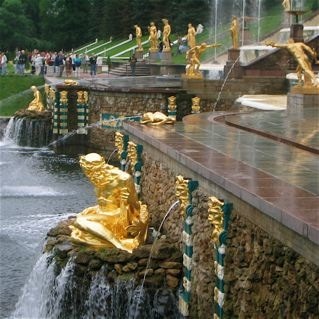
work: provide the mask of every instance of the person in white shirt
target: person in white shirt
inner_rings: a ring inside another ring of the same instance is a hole
[[[0,60],[1,68],[1,75],[6,75],[7,73],[7,57],[5,53],[4,52],[0,53],[1,62]]]

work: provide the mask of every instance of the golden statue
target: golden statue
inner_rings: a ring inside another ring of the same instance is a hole
[[[197,97],[192,98],[192,113],[200,113],[200,98],[196,96]]]
[[[291,0],[283,0],[282,5],[285,11],[287,11],[291,10]]]
[[[134,185],[134,182],[131,175],[113,166],[106,163],[103,157],[95,153],[91,153],[80,157],[80,164],[84,172],[95,187],[96,196],[98,202],[97,206],[90,207],[78,214],[74,223],[70,228],[72,229],[72,237],[74,241],[98,247],[116,247],[131,253],[131,252],[145,241],[147,235],[148,221],[149,216],[146,205],[141,204],[138,200]]]
[[[192,78],[201,79],[202,75],[200,71],[199,72],[200,63],[200,59],[201,55],[206,49],[211,48],[218,47],[221,45],[217,44],[213,44],[209,45],[205,43],[201,43],[201,44],[194,47],[190,49],[186,52],[186,58],[188,63],[186,67],[186,77],[188,78]]]
[[[149,32],[150,52],[157,52],[158,50],[158,46],[157,31],[157,27],[156,27],[154,22],[150,22],[150,26],[148,28]]]
[[[162,21],[164,25],[162,35],[163,48],[163,52],[169,52],[171,50],[170,45],[170,41],[169,37],[171,32],[171,28],[169,24],[167,19],[162,19]]]
[[[234,49],[238,49],[239,47],[239,27],[238,20],[236,16],[234,16],[233,15],[230,29],[232,40],[232,44]]]
[[[27,110],[31,111],[42,112],[45,110],[44,106],[42,102],[40,91],[38,90],[36,86],[31,86],[31,89],[34,93],[34,98],[29,104]]]
[[[176,111],[176,96],[172,96],[168,97],[168,109],[171,111]]]
[[[142,32],[141,28],[137,25],[134,25],[136,36],[137,51],[143,51],[142,42]]]
[[[298,76],[299,86],[301,86],[302,82],[302,74],[304,75],[303,84],[304,87],[317,87],[319,86],[311,65],[312,60],[316,61],[316,57],[317,55],[315,51],[311,48],[302,42],[296,42],[295,43],[293,39],[289,39],[287,44],[278,44],[273,41],[265,41],[265,44],[273,47],[282,48],[286,48],[294,57],[298,64],[296,71]]]
[[[224,229],[224,220],[222,208],[223,203],[213,196],[214,197],[209,197],[208,204],[208,214],[209,212],[208,220],[213,224],[214,228],[212,234],[212,239],[215,245],[217,244],[219,240],[219,236]]]
[[[189,196],[188,185],[189,179],[184,179],[184,177],[180,175],[178,175],[177,177],[176,175],[175,186],[175,194],[178,199],[179,199],[180,203],[180,215],[184,215],[186,207],[190,204],[190,200]]]
[[[147,124],[157,126],[157,125],[168,124],[174,124],[175,122],[176,121],[172,118],[171,118],[160,112],[154,112],[156,113],[148,112],[144,114],[143,115],[140,121],[141,124]]]
[[[187,43],[189,48],[192,48],[196,46],[196,31],[194,27],[193,27],[191,23],[189,23],[188,26],[188,32],[186,37],[187,39]]]

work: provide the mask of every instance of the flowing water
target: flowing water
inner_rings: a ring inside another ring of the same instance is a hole
[[[93,188],[81,172],[77,159],[54,154],[46,148],[40,148],[19,147],[5,137],[0,143],[0,178],[1,182],[0,199],[0,318],[8,318],[13,311],[29,275],[41,255],[46,234],[48,230],[56,225],[58,221],[79,212],[95,203],[95,198]]]
[[[56,225],[59,221],[77,213],[90,206],[94,205],[96,200],[93,188],[81,171],[77,159],[55,154],[47,148],[34,148],[17,146],[9,137],[13,135],[7,132],[0,144],[0,168],[1,186],[0,195],[1,199],[0,216],[0,318],[17,319],[124,319],[145,318],[149,319],[180,318],[175,297],[170,290],[165,288],[144,290],[143,284],[138,286],[131,281],[108,281],[107,276],[108,270],[103,267],[98,271],[93,279],[83,278],[79,281],[74,262],[70,260],[64,268],[60,269],[51,256],[42,252],[47,231]],[[20,128],[8,125],[7,129],[16,130]],[[162,222],[177,203],[176,201],[168,212]]]

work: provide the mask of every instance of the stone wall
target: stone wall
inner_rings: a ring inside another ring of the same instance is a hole
[[[277,240],[244,217],[243,212],[233,210],[231,216],[225,262],[225,295],[224,312],[225,318],[317,318],[319,314],[317,299],[319,291],[319,268]],[[213,227],[208,220],[208,197],[215,194],[208,194],[200,187],[193,194],[192,204],[194,208],[193,227],[193,252],[192,289],[190,313],[192,319],[213,318],[215,277],[214,262],[214,248],[211,238]],[[169,208],[176,199],[174,187],[176,173],[171,170],[164,164],[156,160],[148,154],[143,155],[144,160],[142,184],[142,197],[152,213],[151,224],[158,227]],[[162,233],[170,239],[178,242],[182,248],[182,229],[183,215],[176,209],[168,216],[163,225]]]
[[[127,318],[132,318],[135,311],[134,318],[147,318],[149,311],[157,318],[178,318],[178,288],[180,284],[182,269],[181,259],[182,255],[177,245],[164,237],[156,239],[153,243],[147,243],[134,250],[132,254],[116,248],[100,248],[74,244],[70,236],[71,232],[69,225],[74,222],[74,217],[67,220],[62,221],[48,232],[45,251],[51,254],[54,262],[56,278],[65,270],[67,264],[72,263],[73,270],[69,277],[63,293],[63,298],[60,302],[59,318]],[[93,305],[98,308],[87,309],[91,306],[84,301],[92,299],[97,300]],[[143,292],[137,299],[133,295],[139,290],[143,286]],[[92,287],[98,275],[99,281],[96,288],[92,293]],[[115,309],[116,316],[109,314],[108,308]],[[119,293],[119,286],[125,286],[124,293]],[[137,311],[131,308],[136,303]],[[110,292],[102,294],[107,291],[109,286]],[[55,287],[49,287],[53,292]],[[89,312],[91,316],[84,316]]]
[[[258,77],[258,73],[255,77],[246,77],[243,79],[230,79],[226,81],[216,80],[199,80],[193,79],[183,80],[182,84],[184,89],[190,94],[196,95],[201,98],[201,112],[206,112],[215,110],[218,111],[226,111],[232,108],[236,99],[243,95],[250,94],[286,94],[288,87],[288,82],[283,77]]]

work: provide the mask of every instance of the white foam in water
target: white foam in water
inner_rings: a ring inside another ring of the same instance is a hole
[[[52,188],[45,186],[2,186],[1,190],[0,191],[0,196],[3,197],[37,197],[56,196],[68,196],[71,194],[67,194],[56,191]]]
[[[55,277],[54,270],[54,266],[53,262],[48,268],[47,266],[49,255],[47,254],[43,254],[34,267],[24,287],[23,286],[22,294],[17,304],[15,310],[9,319],[41,319],[46,318],[46,304],[50,289]]]
[[[54,262],[47,266],[51,258],[48,254],[44,254],[38,261],[32,271],[27,282],[24,287],[20,298],[13,313],[8,319],[31,319],[58,318],[60,310],[60,304],[63,299],[66,285],[73,273],[73,268],[74,264],[72,260],[68,262],[68,263],[57,277],[55,275],[55,264]]]

